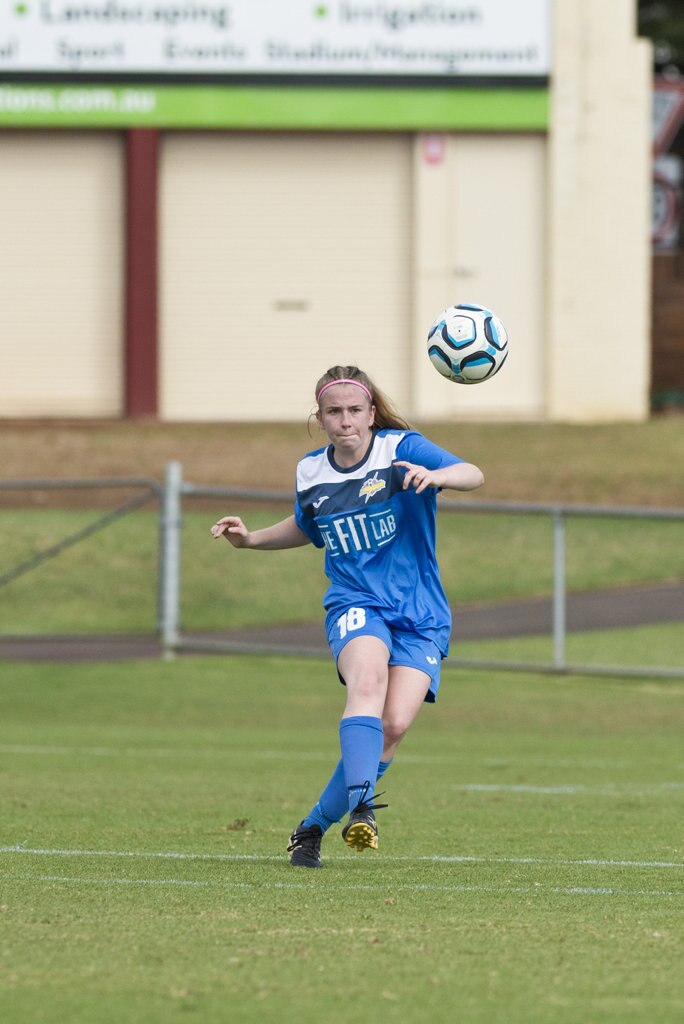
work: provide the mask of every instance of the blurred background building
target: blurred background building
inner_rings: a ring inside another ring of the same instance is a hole
[[[646,419],[656,393],[677,394],[682,322],[677,318],[682,102],[680,82],[660,75],[653,121],[653,46],[639,35],[637,0],[445,0],[441,3],[277,0],[27,0],[0,13],[0,199],[5,240],[0,277],[2,334],[1,417],[157,417],[164,420],[300,420],[311,408],[313,382],[332,362],[357,362],[413,417],[591,422]],[[490,305],[504,321],[512,340],[506,370],[482,387],[453,386],[436,375],[424,352],[427,329],[441,308],[462,300]],[[652,301],[652,267],[658,266],[655,314]],[[657,188],[652,188],[654,136]]]

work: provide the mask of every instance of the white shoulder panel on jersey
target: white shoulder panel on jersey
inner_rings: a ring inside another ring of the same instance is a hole
[[[397,447],[405,436],[405,432],[390,432],[383,436],[375,435],[370,457],[357,467],[347,472],[341,472],[332,466],[327,455],[327,448],[306,457],[298,463],[296,484],[298,494],[312,487],[364,478],[370,473],[390,467],[395,459]]]

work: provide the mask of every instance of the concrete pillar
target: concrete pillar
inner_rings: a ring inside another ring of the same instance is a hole
[[[648,416],[650,348],[651,43],[636,38],[636,0],[556,0],[554,7],[554,41],[549,148],[548,217],[548,419],[559,421],[642,420]]]

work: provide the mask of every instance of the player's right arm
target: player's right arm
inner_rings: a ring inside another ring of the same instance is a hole
[[[297,525],[293,515],[271,526],[254,531],[249,531],[239,516],[226,516],[217,521],[211,528],[212,535],[216,540],[223,535],[235,548],[249,548],[265,550],[278,550],[303,546],[310,543],[310,539]]]

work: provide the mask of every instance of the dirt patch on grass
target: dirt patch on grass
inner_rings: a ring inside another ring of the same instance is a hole
[[[420,427],[434,441],[484,469],[487,485],[476,495],[489,500],[552,501],[684,507],[684,417],[660,417],[643,424],[571,425],[434,423]],[[73,422],[0,422],[0,479],[111,477],[150,477],[161,481],[167,462],[180,461],[185,479],[197,483],[292,492],[295,464],[302,454],[325,443],[314,423],[309,434],[306,424],[274,424],[222,423],[162,424],[154,422],[81,421]],[[50,505],[92,507],[112,504],[112,496],[86,492],[60,492],[54,495],[36,488],[30,491],[0,492],[2,506]]]

